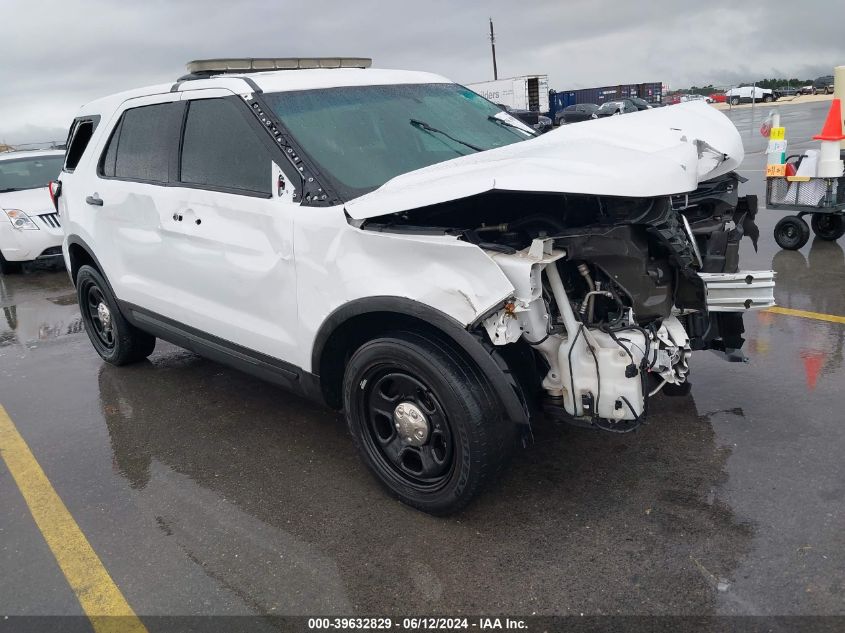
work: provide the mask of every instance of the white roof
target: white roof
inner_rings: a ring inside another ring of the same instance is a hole
[[[33,158],[51,156],[63,156],[66,152],[63,150],[17,150],[13,151],[0,153],[0,161],[33,157]]]
[[[264,92],[276,92],[351,86],[436,83],[453,83],[443,76],[426,72],[380,69],[338,68],[336,69],[313,69],[254,72],[242,74],[232,73],[212,76],[206,79],[186,80],[178,83],[176,90],[187,91],[214,88],[222,88],[230,90],[236,94],[254,92],[253,88],[246,79],[252,80]],[[170,92],[177,82],[144,87],[114,94],[86,104],[80,111],[80,116],[110,112],[129,99]]]

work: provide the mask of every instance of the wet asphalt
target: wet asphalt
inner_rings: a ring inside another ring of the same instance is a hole
[[[0,278],[0,398],[57,491],[133,609],[140,615],[187,614],[451,614],[845,614],[845,371],[842,366],[845,325],[757,311],[746,316],[748,364],[730,364],[708,351],[693,355],[691,396],[654,399],[648,426],[622,437],[541,422],[534,427],[535,445],[519,450],[504,478],[460,515],[445,519],[431,518],[387,498],[358,460],[341,416],[252,378],[161,342],[148,362],[117,369],[99,361],[84,332],[66,272],[40,271]],[[4,464],[0,463],[0,615],[82,614],[80,608]],[[771,233],[781,213],[762,209],[760,251],[743,244],[742,267],[778,271],[777,301],[785,307],[845,316],[845,244],[812,240],[799,252],[779,251]],[[757,131],[767,108],[729,111],[746,144],[744,193],[763,193],[764,140]],[[808,139],[820,129],[828,103],[780,107],[791,150],[814,146]]]

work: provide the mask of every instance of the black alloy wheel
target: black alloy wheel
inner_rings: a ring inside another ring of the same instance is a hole
[[[774,236],[775,240],[780,247],[787,250],[798,250],[806,244],[810,235],[810,228],[804,220],[797,216],[791,215],[783,217],[776,225],[774,231]]]
[[[153,352],[156,341],[155,337],[136,328],[124,318],[110,289],[101,273],[91,266],[85,265],[78,270],[76,281],[77,297],[84,326],[94,348],[105,361],[115,365],[123,365],[144,359]]]
[[[346,368],[343,388],[344,406],[351,435],[363,460],[383,486],[403,502],[431,514],[444,515],[460,510],[486,485],[493,480],[507,462],[515,444],[516,425],[502,416],[501,405],[492,388],[475,365],[460,356],[453,346],[436,337],[415,332],[391,332],[365,343],[354,352]]]
[[[812,229],[816,236],[823,240],[830,241],[835,241],[845,235],[845,216],[840,214],[824,213],[816,213],[812,215],[811,222]]]

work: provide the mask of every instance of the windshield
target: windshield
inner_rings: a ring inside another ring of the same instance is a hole
[[[270,107],[342,197],[347,200],[376,189],[395,176],[460,156],[507,145],[533,137],[533,132],[523,130],[520,122],[471,90],[455,84],[406,84],[402,85],[359,86],[272,93],[264,95]]]
[[[5,192],[46,187],[50,181],[57,178],[61,170],[64,159],[63,155],[32,157],[6,160],[0,160],[0,192]]]

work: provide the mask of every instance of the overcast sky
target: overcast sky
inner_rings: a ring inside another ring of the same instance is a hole
[[[15,143],[63,138],[77,107],[99,96],[147,84],[171,81],[184,72],[184,62],[196,58],[230,56],[371,56],[376,67],[430,70],[464,83],[493,79],[487,19],[494,18],[500,77],[548,73],[550,87],[559,89],[657,81],[676,87],[731,83],[771,76],[808,77],[831,73],[834,65],[845,64],[845,0],[529,0],[525,1],[357,0],[332,1],[248,0],[147,0],[139,2],[112,0],[0,0],[4,26],[0,40],[0,141]]]

